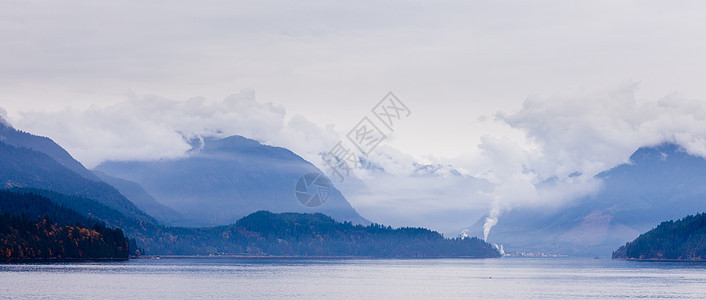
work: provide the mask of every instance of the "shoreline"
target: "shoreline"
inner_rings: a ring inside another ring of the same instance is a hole
[[[294,258],[301,259],[305,258],[318,259],[447,259],[451,258],[462,259],[485,259],[502,258],[500,257],[476,257],[466,256],[432,257],[387,257],[365,256],[297,256],[275,255],[249,255],[227,254],[222,255],[148,255],[137,257],[131,257],[131,259],[170,259],[193,258]]]
[[[89,262],[93,261],[97,262],[116,261],[127,261],[131,258],[5,258],[0,260],[0,264],[25,263],[34,263],[69,262]]]
[[[634,261],[655,262],[706,262],[706,259],[669,259],[651,258],[647,259],[631,258],[612,258],[613,260]]]

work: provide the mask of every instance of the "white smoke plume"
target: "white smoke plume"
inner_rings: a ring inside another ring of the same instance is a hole
[[[514,113],[498,113],[497,119],[524,133],[525,139],[520,141],[488,136],[483,138],[479,147],[489,165],[484,176],[496,184],[493,204],[483,227],[485,240],[493,226],[498,223],[502,213],[515,208],[526,206],[550,207],[567,204],[574,200],[598,191],[601,183],[593,176],[623,163],[629,163],[629,156],[640,147],[653,146],[666,142],[678,144],[687,152],[694,155],[706,156],[706,102],[689,99],[676,93],[655,100],[635,98],[636,83],[603,90],[576,90],[552,96],[529,96],[520,110]]]
[[[495,226],[497,224],[499,215],[500,215],[500,212],[498,207],[494,207],[489,213],[485,220],[485,222],[483,226],[483,241],[487,241],[490,231],[494,225]]]

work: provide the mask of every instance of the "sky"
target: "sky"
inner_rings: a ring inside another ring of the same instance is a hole
[[[188,147],[181,136],[237,134],[289,148],[318,165],[317,153],[329,150],[391,90],[411,111],[374,155],[376,163],[388,166],[384,175],[359,170],[356,174],[375,192],[375,196],[346,195],[363,216],[395,225],[416,224],[447,230],[472,224],[485,213],[498,214],[518,206],[564,203],[596,191],[601,186],[591,176],[626,161],[637,148],[663,142],[676,142],[693,154],[706,155],[706,84],[706,3],[699,1],[448,1],[204,1],[197,3],[189,1],[0,1],[0,113],[16,128],[51,137],[89,168],[107,159],[152,159],[181,156]],[[465,176],[458,183],[445,174],[432,174],[423,178],[411,176],[413,163],[451,165]],[[464,181],[486,180],[494,186],[490,192]],[[552,190],[541,190],[536,185],[551,178],[559,178]]]

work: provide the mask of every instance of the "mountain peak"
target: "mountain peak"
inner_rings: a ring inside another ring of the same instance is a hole
[[[204,150],[209,151],[230,151],[235,150],[240,152],[241,151],[250,149],[257,148],[264,146],[260,142],[237,135],[233,135],[221,139],[217,138],[209,137],[211,138],[205,138]]]
[[[317,207],[309,207],[302,204],[297,196],[297,185],[303,176],[310,173],[323,174],[318,168],[286,148],[264,145],[257,141],[236,135],[224,138],[204,137],[202,149],[183,158],[165,161],[120,162],[111,160],[98,165],[96,169],[115,177],[137,182],[159,202],[171,207],[192,220],[189,224],[178,225],[200,226],[223,225],[229,224],[253,212],[264,210],[275,212],[319,212],[327,214],[337,220],[363,224],[367,223],[346,200],[339,190],[331,188],[326,201]]]
[[[677,155],[688,155],[681,146],[671,143],[663,143],[658,145],[650,147],[641,147],[630,156],[630,161],[634,163],[649,161],[663,161],[672,156]]]

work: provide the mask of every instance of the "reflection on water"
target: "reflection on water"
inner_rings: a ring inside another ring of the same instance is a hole
[[[35,264],[18,264],[0,265],[0,298],[192,298],[196,297],[219,298],[245,297],[250,298],[458,298],[557,298],[657,298],[700,299],[706,297],[706,263],[648,262],[634,262],[586,259],[511,258],[475,260],[469,259],[437,259],[403,260],[268,258],[175,258],[158,260],[144,259],[120,262]]]

